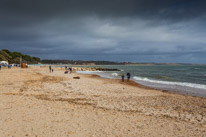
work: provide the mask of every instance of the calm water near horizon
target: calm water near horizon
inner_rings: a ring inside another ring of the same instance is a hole
[[[96,74],[102,76],[100,77],[109,78],[115,78],[119,79],[121,78],[121,74],[124,73],[126,78],[126,73],[129,72],[131,73],[131,78],[138,83],[154,88],[166,90],[170,90],[176,92],[184,94],[189,94],[189,95],[206,97],[206,65],[101,65],[103,66],[97,65],[99,66],[84,66],[87,67],[98,67],[109,68],[113,68],[121,70],[122,71],[102,72],[99,71],[95,72],[88,72],[90,71],[82,72],[77,72],[79,73]]]

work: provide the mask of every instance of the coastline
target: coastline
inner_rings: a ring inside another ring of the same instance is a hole
[[[132,82],[135,86],[135,82],[137,86],[147,89],[150,89],[159,90],[163,92],[166,92],[174,94],[178,94],[188,96],[203,98],[206,98],[206,95],[205,94],[201,94],[195,93],[187,92],[187,90],[183,91],[185,90],[178,89],[174,89],[160,88],[159,86],[159,88],[156,86],[150,86],[146,84],[143,84],[139,81],[133,80],[135,79],[130,79],[130,83],[128,83],[127,79],[125,79],[125,82],[121,82],[122,84],[130,84]],[[95,74],[91,74],[93,73],[93,71],[89,71],[92,73],[82,73],[86,71],[80,71],[76,73],[80,74],[91,75],[97,75],[95,76],[100,77],[104,79],[112,79],[121,81],[121,79],[119,78],[115,78],[117,79],[109,77],[94,73]],[[164,85],[165,87],[170,85],[168,84]],[[188,87],[186,88],[190,88],[192,87]]]
[[[206,136],[206,99],[202,98],[170,93],[155,89],[145,87],[132,81],[123,83],[117,79],[105,79],[95,75],[89,75],[73,73],[71,74],[64,74],[64,70],[57,68],[50,74],[48,68],[33,67],[26,69],[6,69],[0,72],[2,79],[0,80],[1,88],[0,96],[1,102],[0,109],[1,119],[1,127],[0,136],[26,136],[24,135],[32,136],[36,135],[41,136],[126,136]],[[72,79],[78,75],[81,79]]]

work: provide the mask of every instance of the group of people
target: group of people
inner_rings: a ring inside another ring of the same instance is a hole
[[[69,72],[72,73],[72,68],[70,67],[69,69],[66,65],[65,67],[65,71],[66,69],[65,74]],[[51,66],[50,64],[49,68],[50,72],[53,72],[54,70]],[[68,72],[68,70],[69,70],[69,71]]]
[[[69,68],[67,66],[65,66],[65,69],[66,71],[65,71],[65,74],[69,73],[69,71],[70,71],[70,73],[72,73],[72,68],[71,67]],[[127,75],[127,81],[129,81],[130,80],[131,74],[129,72],[126,74]],[[54,71],[53,68],[51,67],[51,65],[49,67],[50,72],[53,72]],[[122,77],[122,82],[124,82],[124,79],[125,79],[125,75],[123,74],[121,76]],[[70,70],[68,71],[68,70]],[[1,69],[1,68],[0,68]]]
[[[11,70],[12,65],[10,64],[7,66],[9,70],[10,68]],[[0,63],[0,71],[2,67],[2,66]]]
[[[65,74],[66,74],[70,71],[71,74],[72,72],[72,68],[70,66],[69,69],[66,65],[65,67],[65,71],[66,69]],[[69,70],[69,71],[68,72],[68,70]]]
[[[129,72],[125,75],[127,75],[127,79],[129,82],[131,75],[131,74]],[[122,77],[122,82],[124,82],[124,79],[125,77],[123,73],[121,77]]]

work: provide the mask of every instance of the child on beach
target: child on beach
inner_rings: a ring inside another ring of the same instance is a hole
[[[121,78],[122,76],[122,82],[124,82],[124,74],[122,74]]]

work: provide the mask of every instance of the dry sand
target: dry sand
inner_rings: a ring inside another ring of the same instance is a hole
[[[74,74],[64,74],[64,70],[59,69],[55,69],[53,73],[49,73],[48,68],[43,68],[33,67],[35,68],[22,69],[18,68],[4,69],[0,71],[0,137],[21,137],[25,136],[34,137],[91,137],[134,137],[138,136],[153,137],[169,137],[173,136],[188,137],[201,137],[206,136],[206,99],[169,93],[143,87],[133,82],[125,82],[123,83],[118,80],[105,79],[92,75]],[[74,79],[72,78],[79,75],[80,79]]]

